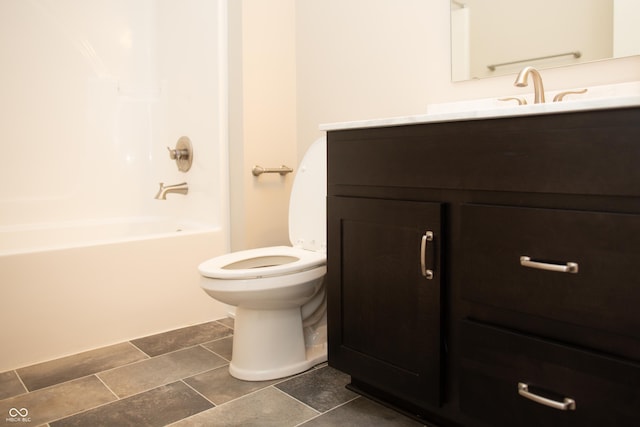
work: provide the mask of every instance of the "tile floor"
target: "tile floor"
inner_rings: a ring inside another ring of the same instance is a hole
[[[273,426],[421,426],[417,422],[348,390],[344,386],[350,381],[348,376],[324,364],[298,375],[279,380],[258,382],[244,382],[231,377],[227,370],[232,348],[233,320],[223,319],[94,350],[0,374],[0,426],[22,426],[26,425],[58,427],[67,426]]]

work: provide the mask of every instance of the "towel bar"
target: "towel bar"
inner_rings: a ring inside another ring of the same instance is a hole
[[[580,58],[583,54],[579,51],[572,51],[574,52],[569,52],[539,57],[520,60],[515,61],[496,64],[487,65],[487,68],[492,71],[495,71],[496,67],[511,65],[520,63],[536,61],[556,58],[564,56],[572,56],[575,58]]]
[[[252,174],[255,176],[258,176],[264,173],[278,173],[282,176],[283,176],[289,173],[293,172],[293,169],[284,165],[278,168],[265,168],[261,166],[257,165],[255,165],[252,170]]]

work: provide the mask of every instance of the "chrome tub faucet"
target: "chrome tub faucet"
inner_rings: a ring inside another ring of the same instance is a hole
[[[171,185],[164,185],[164,183],[160,182],[159,187],[158,193],[156,194],[155,199],[162,200],[166,200],[166,194],[171,193],[175,193],[187,195],[188,191],[188,184],[185,182],[179,184]]]

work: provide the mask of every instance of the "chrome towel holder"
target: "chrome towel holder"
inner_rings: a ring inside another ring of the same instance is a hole
[[[255,165],[252,170],[252,174],[257,177],[264,173],[279,173],[282,177],[289,173],[293,173],[293,168],[287,167],[289,166],[283,165],[278,168],[265,168],[259,165]]]

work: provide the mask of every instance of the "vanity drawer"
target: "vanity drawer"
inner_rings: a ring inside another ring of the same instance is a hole
[[[597,329],[635,338],[640,338],[640,249],[640,215],[611,213],[477,205],[468,204],[461,207],[462,229],[462,297],[471,301],[544,318]]]
[[[430,188],[456,190],[473,190],[560,194],[640,196],[640,169],[637,162],[640,157],[640,107],[613,111],[597,111],[512,117],[498,120],[474,120],[356,129],[328,132],[328,192],[334,195],[343,186]]]
[[[466,415],[485,422],[492,427],[506,426],[510,427],[595,426],[640,426],[640,395],[637,388],[640,383],[640,365],[606,357],[579,349],[471,321],[464,320],[461,331],[462,353],[460,383],[460,408]],[[534,401],[538,395],[548,400],[547,405]],[[519,390],[526,385],[527,390]]]

